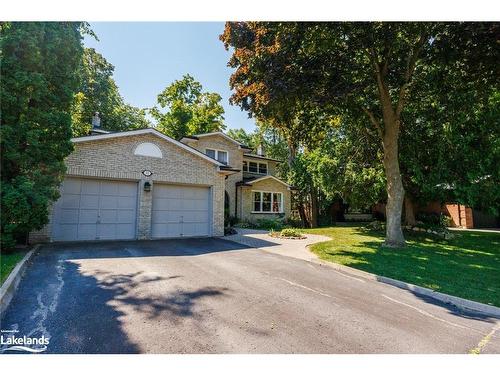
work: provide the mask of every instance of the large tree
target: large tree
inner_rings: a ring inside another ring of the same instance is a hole
[[[363,122],[374,130],[382,147],[387,196],[387,229],[385,245],[395,247],[405,246],[401,225],[402,206],[405,193],[401,176],[399,158],[399,141],[403,116],[408,107],[415,99],[414,87],[420,82],[426,82],[420,89],[445,90],[447,81],[461,79],[463,84],[480,91],[497,82],[496,68],[498,59],[497,34],[498,27],[494,24],[392,23],[281,23],[240,22],[228,23],[221,38],[227,48],[235,49],[228,65],[236,69],[230,80],[231,88],[235,91],[231,99],[252,115],[262,119],[275,119],[283,128],[296,126],[293,119],[298,107],[316,107],[325,112],[356,119],[353,123]],[[415,124],[405,123],[409,128]]]
[[[91,127],[92,118],[95,112],[99,112],[101,120],[101,127],[106,130],[115,131],[121,131],[144,128],[151,125],[146,116],[145,110],[137,108],[125,103],[113,78],[114,66],[110,63],[100,54],[92,48],[85,48],[79,71],[80,86],[72,106],[73,134],[77,136],[87,135]]]
[[[25,235],[31,230],[40,228],[47,223],[49,203],[58,197],[58,187],[65,169],[63,159],[72,151],[71,136],[71,121],[70,108],[79,83],[77,74],[83,51],[82,42],[82,34],[86,29],[86,25],[81,23],[61,22],[28,22],[0,24],[1,76],[1,235],[3,248],[13,246],[16,238]]]
[[[150,110],[152,116],[157,122],[156,129],[173,138],[178,139],[186,135],[190,135],[224,130],[224,111],[223,107],[220,103],[222,99],[219,94],[210,92],[204,92],[201,84],[188,74],[184,76],[181,80],[177,80],[163,90],[157,97],[158,104]]]

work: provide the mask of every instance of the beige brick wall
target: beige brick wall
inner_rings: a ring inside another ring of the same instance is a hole
[[[252,191],[256,191],[279,192],[283,193],[284,205],[284,218],[289,218],[291,211],[291,193],[285,185],[273,179],[268,179],[258,182],[251,186],[244,186],[239,188],[239,214],[243,221],[255,222],[260,219],[268,219],[282,217],[283,215],[271,213],[252,213],[253,207]]]
[[[206,152],[206,148],[222,150],[228,152],[229,166],[240,170],[240,172],[230,175],[229,175],[225,181],[225,189],[229,195],[230,207],[230,215],[235,216],[235,203],[236,183],[242,180],[243,175],[241,171],[243,159],[243,150],[236,144],[219,135],[213,135],[211,136],[202,137],[197,141],[190,143],[191,146],[204,153]]]
[[[223,236],[224,215],[223,211],[225,176],[218,172],[217,166],[171,143],[151,134],[138,135],[79,143],[75,143],[75,149],[65,160],[67,167],[67,175],[77,177],[87,177],[141,181],[139,190],[138,233],[138,238],[149,238],[151,223],[151,206],[152,192],[144,192],[142,188],[144,181],[149,180],[153,182],[181,184],[194,184],[212,187],[212,210],[213,236]],[[157,158],[134,155],[135,147],[144,142],[150,142],[155,144],[162,150],[163,158]],[[33,241],[45,238],[50,234],[51,228],[50,223],[40,231],[32,233]],[[153,172],[152,176],[146,177],[142,174],[142,170],[149,170]]]

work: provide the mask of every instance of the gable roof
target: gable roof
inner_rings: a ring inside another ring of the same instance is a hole
[[[181,138],[181,142],[183,140],[188,140],[186,141],[193,140],[197,140],[204,137],[217,135],[221,136],[227,140],[237,145],[241,148],[251,150],[251,148],[235,140],[222,132],[218,131],[219,132],[214,132],[208,133],[198,134],[190,136],[185,136]]]
[[[257,182],[265,180],[270,178],[286,186],[290,189],[292,189],[294,188],[290,185],[281,180],[274,176],[270,175],[267,175],[262,177],[256,178],[247,179],[238,183],[238,185],[252,185]]]
[[[119,138],[123,137],[150,134],[162,139],[175,145],[181,148],[190,153],[202,158],[219,167],[225,167],[225,165],[214,159],[191,147],[185,144],[167,136],[153,128],[148,128],[144,129],[134,130],[129,131],[119,132],[99,135],[95,135],[72,138],[71,141],[74,143],[79,143],[97,141],[106,139]]]

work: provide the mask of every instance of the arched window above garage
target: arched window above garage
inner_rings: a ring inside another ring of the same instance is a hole
[[[135,149],[134,154],[136,155],[152,157],[161,158],[163,157],[162,153],[159,147],[153,143],[146,142],[138,145]]]

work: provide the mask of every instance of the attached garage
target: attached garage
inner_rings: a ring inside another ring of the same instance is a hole
[[[185,185],[177,185],[155,184],[153,188],[152,217],[152,238],[162,238],[192,236],[210,236],[210,188]]]
[[[60,189],[62,196],[53,204],[48,226],[30,234],[30,242],[59,241],[116,240],[215,236],[222,236],[224,232],[224,205],[225,177],[234,172],[218,161],[153,129],[149,128],[125,132],[93,135],[73,139],[74,150],[66,159],[67,174]]]
[[[62,184],[61,195],[54,208],[53,225],[53,241],[99,240],[132,239],[136,238],[137,208],[137,182],[119,181],[77,178],[66,178]]]

